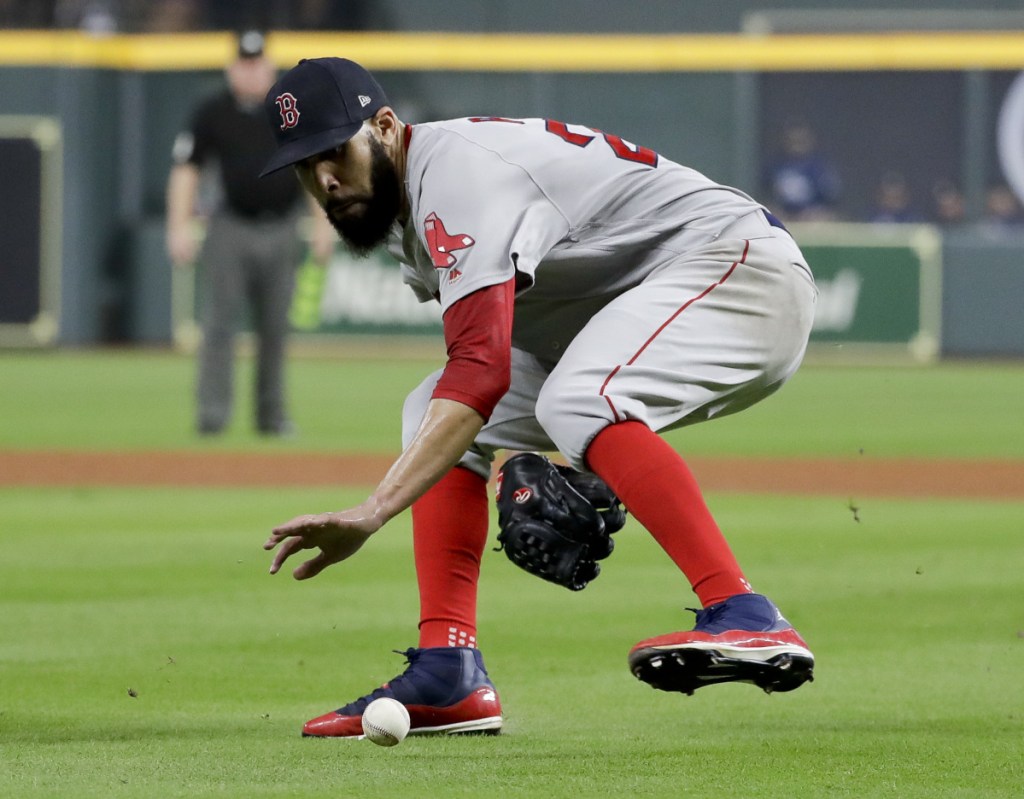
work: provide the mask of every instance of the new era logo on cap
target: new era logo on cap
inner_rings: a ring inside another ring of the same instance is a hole
[[[339,58],[303,59],[281,77],[266,95],[265,110],[274,132],[278,147],[261,174],[265,175],[341,145],[358,132],[364,122],[388,104],[385,94],[370,73],[354,62]]]

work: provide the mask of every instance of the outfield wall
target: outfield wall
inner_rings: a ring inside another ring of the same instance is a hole
[[[786,121],[798,115],[811,120],[844,176],[843,217],[852,222],[866,217],[877,177],[893,168],[904,172],[922,204],[936,179],[946,178],[964,187],[970,221],[981,220],[985,186],[1001,180],[996,128],[1003,100],[1024,64],[1024,33],[916,36],[516,36],[397,34],[282,34],[270,39],[270,54],[284,67],[307,55],[345,52],[376,70],[402,117],[412,120],[475,114],[556,117],[608,129],[764,198],[762,172]],[[87,37],[77,33],[45,34],[0,32],[0,118],[32,116],[54,121],[60,139],[60,202],[43,210],[59,233],[58,274],[41,282],[52,287],[53,331],[57,343],[77,345],[108,341],[171,341],[169,268],[162,250],[163,197],[172,139],[197,99],[222,85],[218,65],[231,55],[230,35]],[[939,348],[951,355],[1024,355],[1024,318],[1000,310],[1024,288],[1019,234],[974,229],[943,234]]]

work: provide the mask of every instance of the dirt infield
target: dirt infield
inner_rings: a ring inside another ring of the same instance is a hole
[[[119,452],[28,451],[0,453],[0,486],[292,486],[373,485],[386,471],[393,459],[387,455],[331,455],[307,453],[247,454],[178,452]],[[880,459],[863,456],[851,459],[787,459],[694,457],[688,461],[705,491],[724,491],[838,495],[848,497],[956,497],[986,499],[1024,500],[1024,461],[986,461],[903,459]]]

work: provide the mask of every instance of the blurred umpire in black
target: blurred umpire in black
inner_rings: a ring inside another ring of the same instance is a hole
[[[265,435],[288,435],[293,429],[285,403],[284,367],[289,311],[297,268],[307,251],[297,225],[308,207],[296,177],[288,170],[262,180],[257,176],[276,146],[261,105],[277,74],[273,64],[264,54],[264,35],[254,30],[239,36],[237,56],[226,69],[228,88],[200,103],[186,129],[175,140],[167,197],[167,250],[175,267],[194,264],[199,246],[193,225],[198,212],[209,212],[205,239],[199,252],[202,343],[199,355],[197,390],[197,431],[205,436],[220,433],[229,423],[233,405],[234,334],[247,302],[257,340],[257,364],[255,388],[256,430]],[[309,255],[325,265],[336,239],[322,212],[316,211]],[[216,167],[219,172],[218,200],[210,210],[197,208],[205,167]]]

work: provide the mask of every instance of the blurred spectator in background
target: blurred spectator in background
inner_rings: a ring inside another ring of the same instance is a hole
[[[995,231],[1012,229],[1024,224],[1024,215],[1020,204],[1011,189],[1003,183],[989,187],[986,193],[984,215],[981,224],[989,230]]]
[[[145,32],[164,33],[189,32],[204,29],[206,22],[204,8],[205,3],[200,0],[159,0],[147,4],[146,10],[140,10],[140,22]],[[223,29],[230,30],[239,28],[243,25],[228,25]]]
[[[280,30],[361,30],[367,28],[369,23],[369,0],[254,0],[241,4],[234,0],[205,0],[210,26],[215,29],[235,29],[248,25],[260,25]]]
[[[869,221],[879,223],[915,223],[924,221],[923,215],[914,207],[910,187],[904,175],[897,172],[887,172],[881,178],[875,192],[875,205],[869,216]]]
[[[206,30],[237,30],[249,27],[282,30],[363,30],[371,27],[371,16],[382,27],[380,10],[372,8],[371,0],[249,0],[241,3],[236,0],[50,0],[0,0],[0,26],[8,28],[46,27],[76,28],[94,33],[134,32],[182,33]]]
[[[257,176],[276,147],[261,104],[276,78],[276,69],[263,52],[264,38],[254,30],[240,36],[237,57],[227,68],[228,89],[201,103],[187,128],[176,137],[167,193],[167,250],[175,268],[198,262],[203,338],[199,354],[197,389],[197,431],[204,436],[221,433],[228,424],[233,408],[234,337],[243,306],[248,299],[257,346],[255,398],[256,429],[264,435],[289,435],[294,429],[285,407],[284,364],[289,310],[297,269],[305,250],[297,226],[305,207],[299,182],[290,170],[262,179]],[[197,200],[203,168],[217,166],[222,200],[209,219],[201,252],[194,234]],[[322,264],[327,262],[336,238],[323,213],[315,209],[311,257]]]
[[[75,28],[98,35],[119,32],[157,32],[164,33],[200,31],[205,27],[204,0],[57,0],[54,4],[54,23],[59,28]],[[241,26],[229,26],[229,30]]]
[[[773,208],[781,216],[793,221],[827,220],[835,218],[841,190],[841,183],[837,170],[829,159],[817,149],[816,135],[809,125],[803,122],[791,122],[782,133],[782,152],[769,166],[765,180],[773,200]]]
[[[298,0],[290,4],[294,15],[290,23],[292,29],[363,30],[369,28],[369,16],[366,0],[346,0],[342,3],[335,0]]]
[[[52,3],[40,2],[36,0],[0,0],[0,28],[5,29],[21,28],[26,29],[37,29],[48,28],[54,24],[54,9]]]
[[[932,221],[944,227],[951,227],[963,224],[966,220],[966,201],[963,194],[954,182],[943,178],[935,183],[932,190]]]

